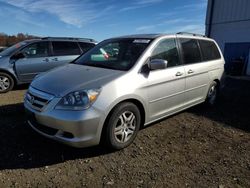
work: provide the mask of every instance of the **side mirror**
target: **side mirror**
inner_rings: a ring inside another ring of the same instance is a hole
[[[150,61],[149,66],[151,70],[155,70],[168,68],[167,67],[168,62],[166,60],[160,59],[154,59]]]
[[[25,55],[21,52],[19,52],[15,54],[10,58],[12,59],[16,59],[14,60],[25,58]]]

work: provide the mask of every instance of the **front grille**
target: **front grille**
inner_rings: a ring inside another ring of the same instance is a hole
[[[25,99],[27,103],[28,103],[30,107],[37,111],[43,111],[49,103],[54,97],[53,95],[48,94],[44,92],[42,92],[31,87],[30,87],[26,95]]]

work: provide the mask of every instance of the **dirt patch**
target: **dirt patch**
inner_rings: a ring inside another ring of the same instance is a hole
[[[27,126],[22,102],[26,87],[1,95],[0,106],[0,187],[112,187],[199,187],[250,187],[250,113],[249,109],[250,103],[250,82],[236,79],[226,79],[226,86],[218,103],[213,109],[200,105],[156,123],[140,131],[134,143],[126,149],[116,152],[111,152],[99,146],[85,149],[79,149],[71,148],[47,139],[37,134]]]

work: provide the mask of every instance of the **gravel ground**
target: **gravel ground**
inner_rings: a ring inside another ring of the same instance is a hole
[[[208,108],[204,105],[200,105],[158,122],[140,131],[134,143],[129,147],[121,151],[111,152],[99,146],[85,149],[77,149],[68,147],[42,137],[31,130],[25,122],[25,115],[22,102],[27,85],[6,94],[0,95],[0,187],[126,187],[241,187],[250,187],[250,113],[249,109],[250,103],[250,82],[232,78],[226,80],[226,86],[218,103],[214,108]]]

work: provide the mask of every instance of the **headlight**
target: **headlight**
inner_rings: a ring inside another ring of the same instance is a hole
[[[88,108],[94,103],[98,96],[100,92],[100,89],[89,89],[91,90],[76,91],[68,94],[60,100],[58,104],[56,105],[55,109],[66,110],[83,110]]]

